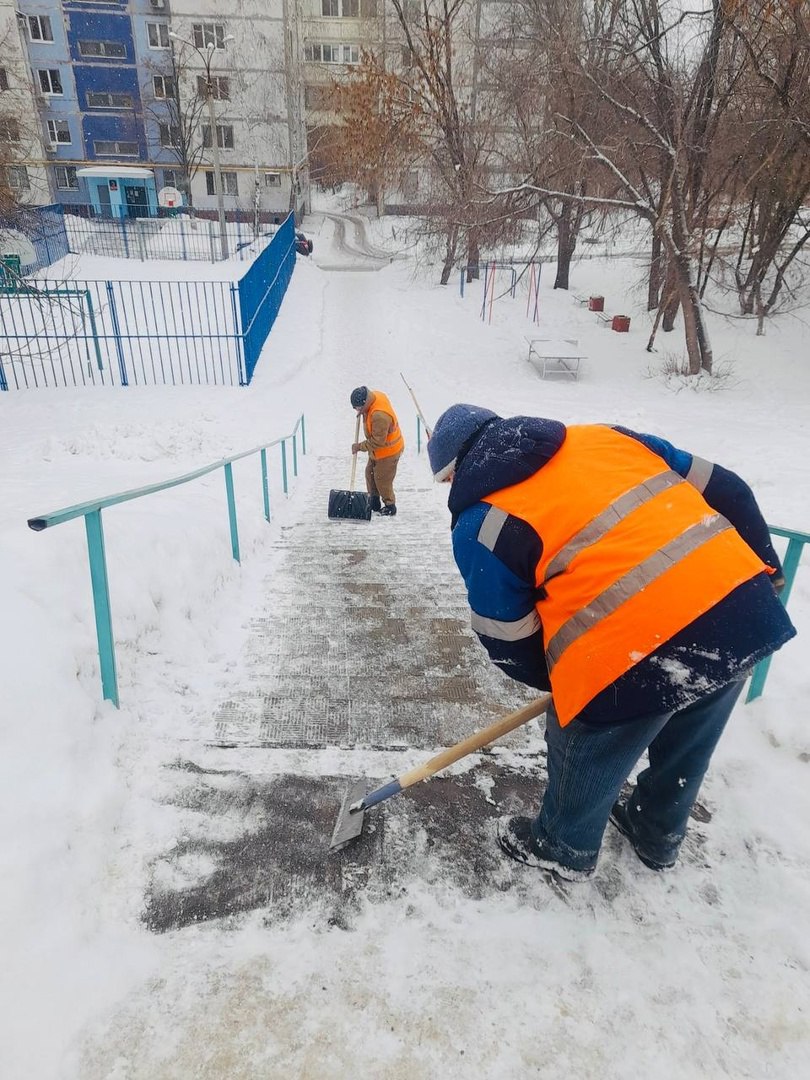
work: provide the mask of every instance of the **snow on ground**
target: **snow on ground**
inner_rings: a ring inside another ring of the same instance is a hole
[[[804,928],[810,897],[806,710],[810,621],[810,554],[804,557],[789,606],[801,635],[775,657],[764,698],[738,709],[703,792],[713,809],[705,866],[688,866],[662,878],[638,870],[611,903],[596,902],[585,885],[564,905],[538,880],[527,905],[513,895],[477,902],[417,880],[405,896],[365,908],[350,931],[323,923],[315,906],[287,925],[266,927],[259,915],[152,936],[140,921],[147,865],[177,837],[177,820],[161,805],[162,765],[209,735],[209,719],[233,678],[286,522],[295,521],[310,497],[316,460],[346,448],[346,484],[354,424],[347,393],[362,382],[390,392],[410,441],[409,470],[427,467],[415,458],[415,414],[398,374],[404,371],[430,421],[457,400],[577,422],[606,421],[656,433],[739,472],[752,484],[770,523],[810,531],[810,478],[806,458],[810,393],[806,312],[785,317],[757,339],[750,321],[711,319],[716,354],[730,374],[715,393],[697,393],[652,375],[666,351],[681,352],[681,331],[658,337],[659,353],[647,354],[642,260],[583,261],[574,268],[572,291],[604,293],[607,311],[632,315],[630,334],[612,334],[566,294],[550,290],[552,266],[543,269],[539,329],[526,318],[526,292],[496,301],[491,326],[480,321],[481,286],[439,288],[404,261],[370,271],[368,257],[333,248],[336,222],[316,215],[304,227],[316,244],[313,260],[301,260],[250,389],[193,388],[23,392],[0,395],[0,452],[6,489],[0,513],[0,687],[0,810],[2,817],[0,920],[0,1074],[6,1080],[321,1077],[554,1076],[566,1072],[607,1080],[633,1071],[667,1077],[794,1077],[807,1059],[810,953]],[[304,411],[310,452],[289,500],[282,498],[277,460],[272,468],[273,523],[262,520],[257,458],[236,465],[243,566],[231,562],[221,474],[104,513],[122,700],[121,711],[101,703],[83,529],[79,520],[35,536],[24,523],[32,515],[182,473],[291,431]],[[541,380],[527,361],[526,336],[577,337],[587,355],[579,381]],[[425,538],[425,558],[448,539],[444,492],[436,487],[436,530]],[[95,258],[76,265],[75,277],[108,274]],[[370,230],[373,245],[391,244],[390,221]],[[202,274],[205,264],[173,265],[172,273]],[[342,262],[364,272],[323,271]],[[116,277],[139,269],[122,261]]]

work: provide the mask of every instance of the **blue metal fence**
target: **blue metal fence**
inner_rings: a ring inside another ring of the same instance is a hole
[[[261,253],[247,272],[239,281],[239,309],[242,330],[247,381],[251,380],[262,348],[279,311],[295,265],[295,227],[294,218],[291,213],[279,228],[270,245]]]
[[[21,256],[21,272],[23,276],[45,269],[67,255],[70,249],[61,205],[40,207],[19,208],[7,213],[0,214],[0,254],[17,251]],[[33,259],[30,253],[33,248]]]
[[[236,283],[217,281],[92,281],[29,279],[20,286],[0,288],[0,390],[50,387],[208,384],[237,385],[245,383],[240,335],[235,316]]]
[[[243,385],[249,383],[288,286],[296,258],[294,220],[291,214],[240,281],[93,281],[30,279],[0,289],[0,390],[77,386],[184,385],[188,384]]]

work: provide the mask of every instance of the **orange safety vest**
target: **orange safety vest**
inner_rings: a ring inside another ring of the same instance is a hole
[[[387,396],[381,392],[376,390],[371,392],[371,403],[363,418],[364,428],[366,439],[371,438],[371,430],[370,426],[372,413],[376,411],[382,411],[392,419],[393,423],[383,447],[370,449],[370,454],[375,460],[396,455],[402,453],[404,449],[404,439],[401,432],[396,415]]]
[[[564,444],[551,460],[529,479],[488,496],[486,502],[529,523],[543,540],[543,553],[536,567],[536,586],[544,591],[535,606],[543,626],[544,644],[556,710],[561,726],[565,726],[600,692],[743,583],[764,571],[773,572],[746,544],[730,523],[710,507],[696,488],[669,468],[665,461],[638,442],[603,425],[568,426]]]

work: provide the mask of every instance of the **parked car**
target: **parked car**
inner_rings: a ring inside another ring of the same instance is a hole
[[[303,232],[296,231],[295,235],[296,239],[295,248],[297,253],[306,256],[310,255],[313,250],[313,244],[312,240],[307,238]]]

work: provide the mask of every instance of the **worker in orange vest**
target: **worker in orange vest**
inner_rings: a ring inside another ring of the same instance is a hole
[[[365,471],[366,486],[372,502],[372,509],[384,516],[396,516],[397,509],[393,483],[404,446],[404,441],[395,412],[388,397],[380,391],[361,386],[351,392],[350,399],[352,407],[362,416],[365,437],[363,441],[352,444],[352,453],[366,452],[370,455]]]
[[[567,426],[555,420],[527,417],[500,418],[488,409],[458,403],[440,416],[427,447],[435,480],[451,482],[449,500],[454,556],[466,583],[474,628],[494,663],[512,678],[554,695],[546,720],[548,782],[538,815],[503,817],[498,826],[499,845],[510,857],[566,880],[583,880],[593,873],[608,819],[629,839],[637,856],[650,869],[663,870],[675,865],[693,805],[713,752],[750,670],[796,634],[777,593],[785,579],[765,522],[749,487],[736,474],[677,448],[662,438],[602,425]],[[627,798],[620,798],[621,788],[646,750],[650,759]]]

